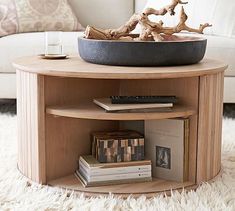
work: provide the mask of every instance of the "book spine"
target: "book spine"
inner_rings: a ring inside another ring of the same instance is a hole
[[[96,152],[95,153],[96,147],[96,138],[94,135],[92,138],[92,145],[91,143],[92,149],[92,156],[94,156],[95,158]]]
[[[184,166],[183,179],[184,183],[186,181],[188,181],[189,177],[189,142],[190,124],[190,120],[188,119],[186,119],[184,123]]]

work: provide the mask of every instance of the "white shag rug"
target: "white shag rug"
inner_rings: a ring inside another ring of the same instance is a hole
[[[69,194],[60,189],[34,184],[30,186],[26,179],[17,171],[17,151],[16,128],[16,117],[3,114],[0,114],[0,210],[30,211],[39,210],[53,211],[55,210],[102,211],[128,211],[132,210],[137,211],[179,211],[177,210],[194,211],[196,210],[201,211],[235,211],[235,120],[225,119],[223,129],[223,156],[222,161],[223,169],[223,173],[221,177],[217,178],[215,182],[211,184],[204,184],[194,192],[182,193],[174,192],[171,197],[158,196],[151,199],[147,199],[143,196],[137,199],[129,198],[125,200],[111,196],[106,197],[90,198],[85,198],[81,195]]]

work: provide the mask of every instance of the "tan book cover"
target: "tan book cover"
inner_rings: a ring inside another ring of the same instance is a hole
[[[188,176],[188,150],[189,128],[189,120],[185,119],[167,119],[165,120],[149,120],[145,122],[145,146],[146,158],[152,160],[152,170],[153,176],[162,179],[176,181],[181,182],[186,181]]]
[[[92,155],[89,155],[85,156],[80,156],[79,161],[81,161],[86,167],[91,168],[113,168],[118,167],[133,166],[150,165],[151,165],[151,161],[150,160],[136,161],[125,162],[113,163],[99,163]]]
[[[83,163],[79,161],[79,171],[84,173],[82,174],[85,176],[92,177],[108,175],[126,174],[132,173],[136,173],[149,172],[151,173],[151,164],[147,165],[129,166],[125,166],[113,168],[89,168],[85,166],[84,165]]]
[[[129,110],[146,109],[167,108],[171,108],[173,107],[173,103],[167,103],[159,104],[161,103],[143,104],[112,104],[110,98],[101,98],[99,99],[94,99],[93,101],[94,103],[108,111],[116,111]]]

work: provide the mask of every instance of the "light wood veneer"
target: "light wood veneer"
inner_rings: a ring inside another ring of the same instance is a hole
[[[221,139],[223,96],[223,74],[227,66],[221,62],[208,59],[199,64],[180,67],[163,67],[159,68],[149,67],[116,67],[96,65],[83,62],[79,57],[72,56],[67,60],[54,61],[50,60],[43,60],[36,57],[28,57],[19,59],[13,64],[17,69],[17,88],[18,98],[17,102],[18,124],[18,146],[19,150],[18,163],[19,170],[30,179],[39,183],[74,189],[77,191],[89,193],[88,195],[97,194],[106,194],[110,191],[120,195],[134,194],[134,196],[144,194],[149,196],[164,191],[170,191],[170,189],[195,188],[198,184],[212,179],[219,173],[221,166]],[[155,177],[153,182],[135,184],[135,188],[131,185],[120,185],[91,188],[83,188],[78,180],[72,175],[77,168],[77,160],[80,155],[90,154],[90,132],[105,130],[118,130],[124,121],[171,118],[190,117],[189,164],[189,181],[184,183],[159,180]],[[91,102],[95,98],[108,97],[112,95],[176,95],[180,99],[172,112],[136,113],[118,114],[106,113]]]
[[[102,79],[159,79],[186,77],[192,77],[204,75],[209,74],[214,74],[223,71],[226,66],[224,63],[216,60],[206,59],[199,63],[194,65],[165,67],[127,67],[115,66],[99,65],[88,63],[84,61],[77,55],[75,56],[71,56],[66,60],[44,60],[40,58],[36,57],[26,57],[17,59],[13,64],[16,69],[38,74],[53,76],[85,78]]]
[[[104,111],[105,110],[95,105],[91,102],[90,103],[82,104],[78,106],[67,106],[51,107],[47,107],[46,112],[53,115],[58,116],[75,118],[82,119],[86,119],[107,120],[138,120],[163,119],[170,118],[187,117],[197,113],[196,112],[195,110],[188,107],[179,106],[175,106],[172,110],[173,111],[157,112],[151,112],[129,113],[108,113]]]
[[[161,180],[153,177],[153,181],[149,182],[138,183],[130,184],[112,185],[103,187],[104,188],[96,187],[92,187],[84,188],[82,185],[74,175],[69,175],[69,176],[52,181],[49,181],[49,185],[54,186],[56,186],[85,193],[86,195],[91,196],[102,194],[107,194],[111,193],[120,195],[124,196],[124,197],[129,195],[130,193],[130,189],[132,194],[140,195],[140,193],[148,196],[167,191],[172,190],[181,190],[182,188],[183,187],[187,189],[187,187],[196,187],[194,182],[182,182],[182,183],[171,181]]]

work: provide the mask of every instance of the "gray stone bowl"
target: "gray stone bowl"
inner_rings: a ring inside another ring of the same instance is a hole
[[[207,40],[202,38],[187,36],[180,36],[173,35],[169,36],[164,36],[164,42],[144,41],[137,42],[129,41],[122,41],[100,40],[88,39],[80,37],[78,39],[78,46],[80,57],[84,60],[91,63],[106,65],[125,66],[164,66],[181,65],[185,65],[194,64],[200,62],[203,58],[206,52]]]

